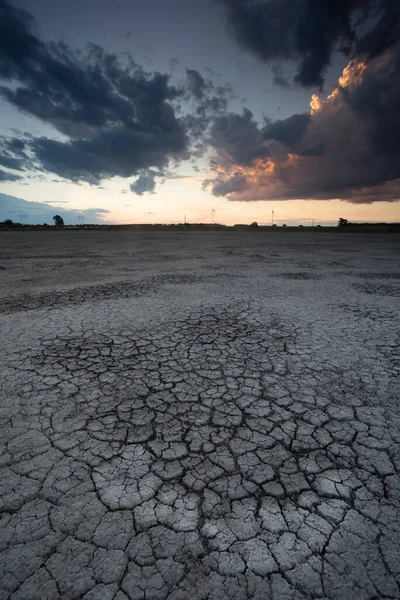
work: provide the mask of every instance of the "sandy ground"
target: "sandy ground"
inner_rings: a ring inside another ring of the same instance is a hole
[[[0,504],[2,513],[0,543],[1,599],[163,600],[326,599],[366,600],[400,598],[400,326],[400,235],[254,232],[59,232],[2,232],[0,239],[1,467]]]

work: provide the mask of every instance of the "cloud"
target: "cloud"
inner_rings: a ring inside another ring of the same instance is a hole
[[[143,181],[142,172],[154,168],[160,170],[167,169],[170,162],[175,164],[204,152],[204,135],[212,117],[225,111],[233,92],[229,85],[217,86],[194,69],[186,70],[186,80],[179,86],[173,85],[168,74],[148,73],[127,54],[123,56],[107,52],[98,45],[89,44],[85,51],[75,51],[63,42],[44,43],[36,34],[33,19],[27,12],[15,6],[8,0],[0,0],[0,78],[4,81],[0,88],[0,95],[16,108],[51,125],[64,136],[57,139],[46,137],[21,140],[13,139],[14,147],[8,147],[0,157],[0,163],[9,168],[47,171],[74,182],[85,181],[95,185],[108,178],[140,176],[139,189]]]
[[[200,182],[204,181],[202,177],[198,177],[191,175],[175,175],[168,178],[171,180],[177,180],[191,183],[194,182]]]
[[[142,196],[145,192],[154,193],[155,188],[156,184],[155,177],[160,174],[150,169],[140,172],[140,174],[136,181],[130,185],[130,190],[136,194]]]
[[[92,44],[86,52],[76,52],[64,43],[44,43],[34,33],[32,20],[29,14],[4,0],[0,0],[0,76],[8,85],[0,85],[0,94],[13,106],[50,124],[67,137],[66,141],[44,138],[30,140],[29,147],[40,168],[71,180],[98,183],[105,178],[116,176],[128,177],[137,174],[141,169],[166,166],[170,160],[182,160],[188,157],[189,140],[186,133],[184,120],[178,117],[174,102],[184,95],[184,90],[172,86],[169,76],[158,73],[148,74],[128,56],[123,59]],[[22,163],[13,162],[14,167],[22,168]],[[5,156],[2,163],[9,162],[9,157]]]
[[[398,125],[400,121],[400,45],[399,41],[400,3],[381,0],[219,0],[225,5],[234,35],[243,46],[271,65],[276,85],[288,86],[281,66],[284,60],[296,61],[297,67],[296,82],[304,86],[322,85],[325,71],[335,50],[339,50],[349,55],[349,63],[333,92],[325,99],[313,93],[310,111],[281,120],[258,122],[248,108],[239,114],[232,112],[229,103],[235,96],[231,86],[217,84],[194,69],[188,69],[179,85],[173,83],[168,75],[147,72],[128,55],[122,56],[107,52],[99,46],[90,44],[85,51],[75,51],[63,43],[46,43],[38,37],[33,20],[28,13],[5,0],[0,1],[0,95],[16,108],[49,124],[57,131],[54,137],[36,137],[15,131],[13,137],[0,140],[0,181],[18,181],[27,169],[26,179],[44,177],[46,172],[56,173],[64,181],[85,181],[97,186],[105,179],[114,177],[135,178],[129,188],[138,195],[154,191],[156,179],[174,178],[173,169],[183,161],[194,160],[212,151],[209,177],[203,185],[213,193],[234,200],[340,198],[355,202],[399,199],[397,176],[400,172]]]
[[[297,63],[295,82],[305,87],[314,86],[323,87],[324,74],[331,61],[332,54],[338,50],[347,56],[368,60],[386,51],[399,37],[400,3],[395,0],[342,0],[338,1],[316,0],[219,0],[226,8],[231,31],[239,44],[263,61],[291,60]],[[279,72],[275,79],[278,84],[283,82],[282,76]]]
[[[214,118],[218,116],[226,115],[228,107],[229,101],[236,97],[232,87],[229,83],[222,85],[216,85],[212,80],[203,78],[199,72],[193,69],[186,69],[187,83],[184,87],[186,91],[185,99],[189,104],[191,110],[185,115],[184,119],[186,130],[192,141],[191,150],[191,156],[194,158],[200,158],[208,149],[208,138],[210,125],[214,122]]]
[[[22,170],[23,168],[23,161],[14,157],[5,155],[0,155],[0,165],[7,168],[15,170]]]
[[[175,126],[175,116],[171,113],[171,126],[164,130],[155,126],[144,129],[138,126],[127,128],[120,125],[97,132],[89,139],[79,139],[68,142],[61,142],[46,138],[38,138],[31,143],[31,147],[36,157],[44,169],[55,173],[60,176],[73,181],[86,181],[92,184],[99,184],[101,180],[116,176],[129,177],[150,166],[161,168],[166,167],[171,159],[181,160],[189,156],[187,148],[186,134],[180,125]]]
[[[215,118],[211,127],[208,142],[214,147],[218,149],[218,164],[226,165],[231,163],[243,165],[250,164],[253,159],[268,155],[268,150],[263,138],[263,133],[259,128],[257,123],[254,119],[251,111],[245,108],[241,114],[230,113]]]
[[[24,215],[24,222],[26,214],[26,223],[31,224],[42,224],[45,222],[52,224],[54,215],[59,214],[64,220],[65,224],[76,224],[80,222],[82,215],[86,223],[104,223],[107,215],[110,211],[100,208],[91,208],[81,211],[69,209],[65,209],[60,206],[37,202],[32,202],[6,194],[0,193],[0,221],[7,219],[11,219],[15,222],[21,221],[21,214]]]
[[[194,97],[198,99],[202,99],[207,91],[210,87],[210,84],[207,84],[206,81],[200,74],[197,70],[193,69],[186,69],[189,90]]]
[[[9,182],[16,181],[21,179],[21,176],[10,173],[0,169],[0,182]],[[0,164],[2,164],[1,162],[0,160]]]
[[[6,0],[0,0],[0,74],[4,80],[17,82],[18,86],[0,87],[2,96],[16,107],[49,123],[63,133],[71,137],[80,137],[91,134],[100,127],[111,127],[121,124],[146,128],[150,125],[162,127],[170,127],[170,115],[166,102],[179,96],[181,92],[169,84],[169,77],[158,73],[148,74],[129,57],[123,63],[118,56],[107,52],[98,45],[89,45],[87,52],[76,52],[63,42],[46,44],[37,38],[33,31],[33,22],[29,14],[15,7]]]
[[[210,170],[216,174],[203,184],[216,196],[228,196],[230,200],[341,199],[358,203],[370,203],[376,201],[396,201],[400,199],[400,140],[397,132],[400,119],[400,107],[398,91],[400,87],[400,43],[365,63],[355,59],[349,63],[333,92],[324,100],[313,94],[310,113],[294,115],[287,119],[260,125],[242,115],[232,115],[229,121],[235,125],[230,134],[213,135],[209,142],[216,148]]]
[[[294,144],[302,139],[309,123],[311,116],[307,113],[303,114],[296,114],[284,120],[278,120],[274,122],[270,122],[263,128],[263,138],[266,140],[271,139],[282,143],[291,148]]]
[[[13,137],[0,136],[0,166],[17,171],[22,171],[31,165],[31,160],[25,151],[26,145],[24,140]],[[7,176],[9,181],[14,181],[22,178],[18,175],[14,175],[7,173],[3,174],[5,178]]]

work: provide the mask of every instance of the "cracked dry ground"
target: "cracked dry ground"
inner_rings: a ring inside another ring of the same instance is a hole
[[[355,599],[400,598],[400,512],[399,301],[398,238],[389,236],[269,236],[265,234],[165,234],[62,232],[62,238],[49,234],[11,234],[4,242],[2,279],[8,284],[1,302],[2,361],[1,446],[1,598],[110,600]],[[28,274],[39,277],[20,286],[20,278]],[[62,243],[70,252],[56,255]]]

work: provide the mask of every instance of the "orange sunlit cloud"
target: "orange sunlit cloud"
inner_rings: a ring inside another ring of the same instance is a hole
[[[312,97],[310,102],[311,112],[314,112],[320,109],[322,105],[322,101],[321,100],[317,94],[312,94]]]
[[[340,199],[356,203],[370,203],[378,200],[392,202],[400,200],[400,184],[397,159],[375,150],[373,145],[375,137],[375,122],[366,119],[362,112],[356,110],[349,98],[357,98],[358,89],[363,95],[366,82],[385,80],[385,70],[391,70],[392,56],[389,52],[367,63],[357,60],[351,60],[344,69],[334,90],[325,100],[316,94],[312,94],[308,121],[299,135],[287,135],[288,130],[292,130],[293,120],[279,121],[273,137],[263,138],[262,130],[257,129],[258,139],[252,147],[247,137],[245,141],[254,154],[263,154],[265,158],[245,161],[238,165],[234,153],[229,154],[229,145],[221,148],[214,159],[214,178],[205,179],[204,187],[210,189],[214,195],[240,201],[305,199]],[[231,137],[240,138],[240,129],[230,133]],[[381,95],[383,117],[386,96]]]

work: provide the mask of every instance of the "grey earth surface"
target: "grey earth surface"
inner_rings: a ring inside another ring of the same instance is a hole
[[[187,232],[92,231],[4,232],[0,236],[1,430],[1,558],[1,599],[24,600],[213,600],[400,599],[400,259],[399,234],[242,232]]]

